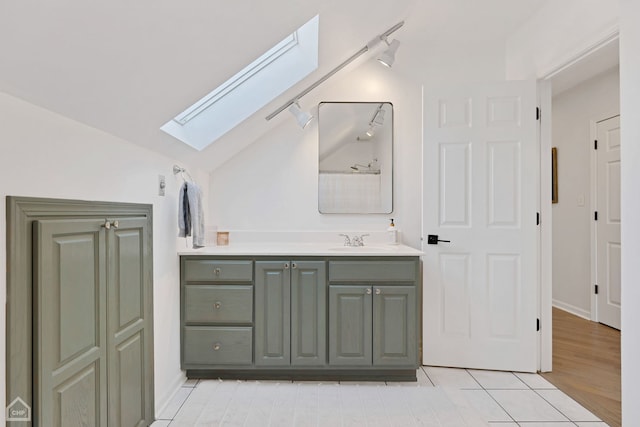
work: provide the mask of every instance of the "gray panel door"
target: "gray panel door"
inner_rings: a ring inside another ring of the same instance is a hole
[[[372,288],[368,286],[356,286],[330,285],[329,290],[329,361],[331,365],[351,365],[368,366],[372,364]]]
[[[74,220],[35,221],[34,235],[34,392],[33,425],[66,427],[75,426],[107,426],[107,329],[105,247],[105,231],[98,220]]]
[[[260,366],[286,366],[290,364],[290,284],[291,280],[289,271],[290,267],[290,261],[256,261],[255,266],[256,271],[255,280],[255,365]]]
[[[392,366],[403,365],[417,365],[416,305],[415,286],[374,286],[373,313],[373,365],[388,365]]]
[[[142,218],[118,218],[118,227],[106,232],[108,265],[107,275],[108,303],[108,357],[109,383],[109,424],[113,426],[140,426],[150,424],[153,420],[153,410],[151,406],[153,389],[152,355],[145,353],[152,350],[152,331],[150,305],[151,296],[150,275],[151,267],[144,264],[150,261],[147,229],[149,220]]]
[[[321,366],[326,364],[326,269],[324,261],[293,261],[291,267],[291,365]]]

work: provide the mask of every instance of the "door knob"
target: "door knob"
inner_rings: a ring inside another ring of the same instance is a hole
[[[428,238],[427,243],[432,245],[437,244],[439,243],[437,242],[443,242],[450,243],[450,240],[441,240],[438,235],[428,235]]]

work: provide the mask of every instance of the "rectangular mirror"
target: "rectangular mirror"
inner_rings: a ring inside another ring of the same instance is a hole
[[[393,209],[393,105],[388,102],[321,102],[318,109],[319,147],[319,166],[318,201],[320,213],[391,213]]]

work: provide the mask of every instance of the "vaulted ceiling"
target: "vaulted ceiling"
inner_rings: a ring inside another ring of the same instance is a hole
[[[58,0],[54,2],[21,0],[0,2],[0,90],[47,109],[129,141],[210,170],[234,154],[240,148],[281,123],[284,116],[267,122],[264,117],[291,97],[329,71],[377,35],[403,19],[406,25],[397,32],[397,38],[415,43],[438,40],[460,42],[504,39],[548,0],[399,0],[374,2],[362,0],[246,0],[226,1],[196,0],[185,2],[158,0],[91,2],[83,0]],[[200,153],[160,131],[161,125],[224,81],[316,14],[320,14],[320,41],[319,68],[304,80]]]

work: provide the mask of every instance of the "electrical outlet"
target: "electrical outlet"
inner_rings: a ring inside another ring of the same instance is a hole
[[[161,196],[165,196],[166,181],[164,175],[159,175],[158,178],[158,195]]]

